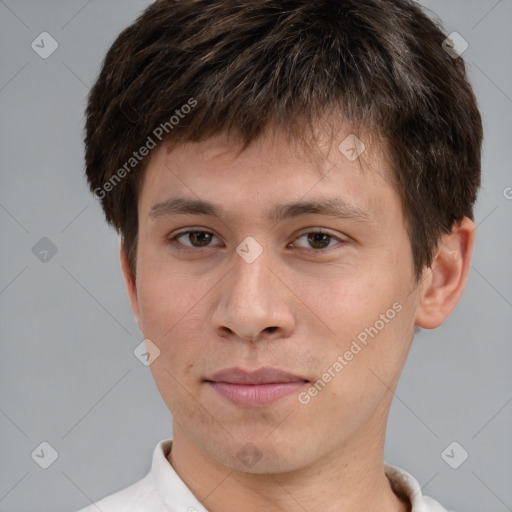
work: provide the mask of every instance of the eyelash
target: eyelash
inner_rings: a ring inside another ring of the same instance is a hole
[[[183,244],[177,240],[181,237],[192,233],[206,233],[217,237],[214,233],[210,231],[202,229],[191,229],[179,232],[168,238],[168,242],[171,244],[178,244],[181,246],[178,250],[189,251],[195,251],[204,248],[212,247],[210,244],[202,247],[196,247]],[[333,239],[337,240],[342,245],[346,244],[349,241],[336,236],[325,230],[317,229],[309,229],[311,230],[301,232],[297,235],[296,240],[310,234],[320,234],[330,236],[329,243]],[[297,249],[305,250],[309,250],[315,253],[326,253],[335,248],[337,244],[332,246],[328,245],[327,247],[318,249],[300,247]]]

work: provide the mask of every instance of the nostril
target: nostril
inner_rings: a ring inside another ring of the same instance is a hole
[[[276,326],[273,326],[265,328],[265,331],[269,333],[273,333],[277,328]]]

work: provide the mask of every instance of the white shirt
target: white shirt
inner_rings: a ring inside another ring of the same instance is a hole
[[[165,457],[171,449],[172,439],[159,441],[156,447],[153,456],[151,469],[145,477],[137,482],[77,512],[208,512],[193,494]],[[384,463],[385,472],[395,490],[407,497],[412,504],[412,512],[448,512],[438,502],[422,494],[419,483],[408,473],[397,467]]]

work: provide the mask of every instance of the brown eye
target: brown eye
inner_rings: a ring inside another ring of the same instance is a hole
[[[323,231],[317,230],[319,231],[311,231],[303,233],[299,236],[294,243],[295,246],[304,249],[314,250],[318,252],[333,247],[338,244],[342,244],[346,242],[344,239]]]
[[[182,245],[186,247],[199,248],[209,246],[212,240],[212,239],[216,238],[214,234],[208,231],[200,230],[191,230],[187,231],[183,231],[168,240],[171,242],[177,242]]]
[[[308,236],[308,241],[314,249],[322,249],[328,246],[332,236],[324,233],[310,233],[306,236]]]
[[[208,232],[202,231],[195,231],[193,232],[189,232],[189,240],[192,244],[192,245],[201,247],[204,246],[208,245],[211,240],[212,236],[212,234]]]

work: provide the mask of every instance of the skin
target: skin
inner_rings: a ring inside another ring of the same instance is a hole
[[[131,274],[122,242],[121,263],[131,304],[142,334],[160,348],[160,354],[150,367],[163,399],[173,415],[173,444],[167,460],[210,512],[244,511],[410,511],[410,504],[394,494],[383,470],[385,429],[391,401],[417,326],[429,329],[439,326],[454,308],[465,286],[474,239],[474,225],[468,218],[442,238],[431,268],[425,268],[419,283],[414,278],[412,254],[399,197],[391,184],[390,173],[381,149],[369,143],[360,159],[350,162],[333,144],[324,143],[321,160],[287,140],[281,133],[264,134],[243,152],[224,133],[200,142],[156,147],[149,161],[138,202],[139,228],[136,277]],[[265,407],[243,408],[225,400],[204,381],[218,371],[230,367],[257,368],[270,365],[316,382],[351,345],[359,333],[374,324],[397,302],[403,307],[353,359],[307,404],[300,403],[297,391]],[[339,197],[367,213],[367,219],[341,218],[315,213],[273,222],[264,216],[273,204]],[[225,211],[221,218],[203,214],[174,214],[150,217],[151,206],[172,197],[200,199],[217,204]],[[259,243],[264,252],[250,264],[237,254],[236,247],[249,235]],[[303,230],[330,234],[320,244],[304,235]],[[250,464],[237,456],[244,447],[256,455]],[[197,233],[170,240],[188,228]],[[197,231],[213,233],[198,240]]]

